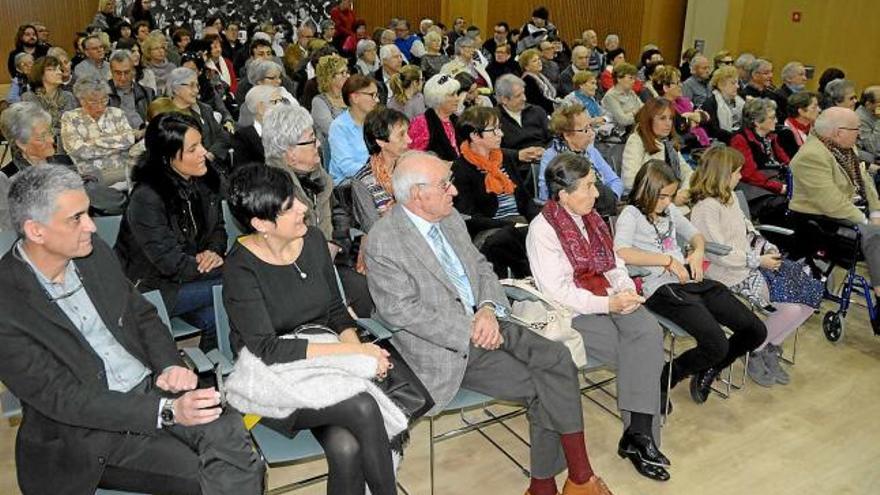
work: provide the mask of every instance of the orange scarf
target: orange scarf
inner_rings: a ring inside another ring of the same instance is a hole
[[[369,161],[372,173],[379,184],[389,195],[393,196],[392,175],[393,170],[388,165],[382,157],[380,153],[375,155],[371,156]]]
[[[487,192],[498,194],[512,194],[516,187],[512,180],[502,171],[503,152],[499,149],[491,150],[488,157],[482,156],[471,150],[469,142],[464,142],[461,146],[461,154],[467,161],[475,166],[480,170],[486,173],[485,178],[485,185]]]

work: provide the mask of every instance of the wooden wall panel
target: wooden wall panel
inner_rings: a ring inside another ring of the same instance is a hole
[[[357,16],[366,20],[370,33],[377,27],[386,26],[392,17],[402,17],[407,19],[413,32],[417,30],[419,21],[423,18],[439,19],[441,15],[441,6],[439,0],[355,0],[354,5]]]
[[[75,33],[84,29],[92,19],[97,10],[97,0],[1,0],[0,5],[0,53],[4,65],[0,70],[0,83],[8,83],[10,78],[5,66],[7,54],[14,48],[14,38],[18,25],[28,22],[39,21],[46,25],[51,32],[50,39],[54,44],[62,47],[72,55],[73,40]]]

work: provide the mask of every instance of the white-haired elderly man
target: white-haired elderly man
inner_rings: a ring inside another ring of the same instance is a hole
[[[782,126],[788,116],[788,98],[792,95],[805,90],[805,84],[807,79],[805,66],[801,62],[793,61],[784,65],[781,74],[782,85],[776,90],[773,98],[777,105],[777,117],[778,125]]]
[[[704,54],[697,54],[690,61],[691,76],[681,83],[682,95],[690,99],[695,108],[701,108],[703,104],[712,94],[712,90],[709,85],[711,74],[711,67],[709,59]]]
[[[563,98],[575,90],[572,80],[575,74],[590,70],[589,65],[591,56],[591,52],[590,48],[584,45],[579,45],[572,49],[571,56],[571,65],[563,70],[560,75],[559,82],[559,90],[556,96]]]
[[[576,369],[565,346],[546,339],[507,318],[510,307],[491,266],[472,243],[463,219],[453,208],[453,197],[457,194],[448,163],[424,152],[410,152],[401,157],[391,177],[397,204],[371,228],[365,251],[369,287],[380,318],[402,331],[394,333],[394,344],[423,382],[436,403],[433,411],[441,411],[461,387],[528,406],[531,444],[531,481],[527,495],[557,495],[555,475],[569,468],[563,494],[611,494],[606,485],[593,473],[586,450]]]
[[[16,438],[18,482],[22,493],[48,493],[64,495],[94,493],[98,487],[150,493],[260,494],[262,490],[264,468],[249,441],[239,413],[221,408],[220,394],[212,388],[197,389],[197,376],[182,364],[173,340],[154,308],[126,278],[111,248],[95,235],[96,228],[88,213],[90,204],[79,176],[63,167],[50,165],[29,168],[16,176],[9,191],[10,215],[20,239],[0,261],[0,379],[22,401],[24,418]],[[43,469],[48,460],[53,469]]]
[[[770,61],[763,59],[757,59],[748,66],[748,82],[742,92],[742,96],[746,99],[753,98],[769,98],[774,100],[775,92],[773,85],[773,65]]]
[[[251,124],[239,127],[233,137],[233,167],[239,167],[249,163],[264,163],[265,159],[264,150],[262,142],[263,118],[267,111],[277,105],[287,105],[292,104],[285,95],[286,91],[282,87],[267,85],[260,85],[254,87],[248,92],[243,105],[252,116]]]
[[[790,211],[810,215],[817,215],[844,220],[857,224],[862,233],[861,247],[869,268],[870,276],[875,295],[880,295],[880,201],[876,187],[863,162],[858,159],[855,148],[859,135],[859,116],[852,110],[840,107],[831,107],[822,112],[813,125],[813,131],[790,163],[793,179],[793,194],[789,206]],[[875,318],[873,322],[875,333],[880,332]]]
[[[388,88],[388,84],[392,76],[398,73],[405,62],[404,56],[399,48],[393,44],[385,44],[380,47],[379,52],[379,57],[381,66],[372,76],[376,82],[379,101],[382,105],[386,104],[390,95]]]
[[[132,129],[123,109],[108,106],[110,88],[106,81],[93,75],[80,79],[75,83],[73,91],[81,107],[64,113],[61,118],[61,135],[63,147],[82,175],[95,177],[103,185],[127,189],[128,172],[135,159],[131,152],[133,145],[143,137],[145,131]]]

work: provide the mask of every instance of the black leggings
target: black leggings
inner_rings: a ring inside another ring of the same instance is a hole
[[[675,358],[672,373],[673,384],[694,373],[713,367],[717,369],[726,368],[738,357],[758,347],[766,339],[766,329],[762,321],[732,294],[729,289],[717,281],[704,280],[700,282],[666,284],[657,289],[646,302],[646,306],[652,311],[671,320],[696,339],[698,345]],[[734,333],[728,340],[721,325],[728,327]]]
[[[292,430],[310,429],[324,449],[329,469],[327,495],[361,495],[365,493],[365,482],[373,495],[396,495],[396,480],[391,455],[391,449],[379,407],[370,394],[362,393],[337,404],[320,410],[304,409],[297,411],[293,422],[284,422],[285,429]]]

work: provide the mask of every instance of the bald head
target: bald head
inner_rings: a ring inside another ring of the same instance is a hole
[[[842,107],[830,107],[821,113],[814,124],[815,132],[820,136],[831,140],[839,146],[846,148],[850,148],[854,146],[858,137],[859,119],[858,115],[852,110]]]

